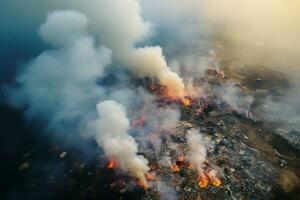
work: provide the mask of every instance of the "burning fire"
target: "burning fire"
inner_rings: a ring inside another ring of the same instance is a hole
[[[149,173],[147,173],[146,176],[146,180],[149,181],[154,181],[156,177],[155,173],[153,172]]]
[[[215,177],[211,180],[210,180],[212,185],[216,187],[220,187],[222,183],[221,180]]]
[[[149,86],[149,90],[158,97],[159,97],[159,101],[166,103],[176,103],[180,104],[185,107],[190,107],[193,103],[193,97],[197,96],[190,90],[189,91],[185,91],[181,94],[175,94],[170,91],[164,86],[157,84],[152,84]]]
[[[203,173],[199,175],[198,180],[198,184],[200,188],[206,188],[207,187],[209,183],[209,179],[207,175],[204,173]]]
[[[181,102],[184,107],[188,107],[191,106],[192,102],[191,100],[187,98],[183,98],[182,100],[181,98]]]
[[[212,170],[208,173],[208,176],[210,180],[210,182],[213,186],[217,187],[221,186],[222,182],[221,181],[216,175],[216,171]]]
[[[145,174],[145,178],[141,179],[140,178],[137,182],[137,185],[144,189],[144,190],[148,190],[150,187],[149,183],[148,182],[154,181],[156,177],[156,176],[155,172],[150,172]]]
[[[156,95],[162,97],[173,100],[180,99],[184,97],[185,96],[185,92],[179,93],[181,94],[176,94],[173,92],[169,90],[168,89],[168,88],[162,85],[157,84],[153,83],[148,86],[149,91]]]
[[[147,181],[145,180],[140,180],[142,179],[138,180],[137,184],[142,188],[145,190],[148,190],[150,187]]]
[[[181,171],[180,170],[179,166],[177,164],[173,164],[172,166],[171,164],[171,171],[174,173]]]
[[[116,161],[112,160],[110,160],[107,164],[107,168],[110,169],[116,168],[117,164]]]
[[[198,178],[198,184],[200,188],[204,188],[208,187],[209,183],[210,184],[216,187],[220,187],[222,183],[220,179],[215,176],[214,173],[210,173],[206,174],[207,173],[201,173]]]

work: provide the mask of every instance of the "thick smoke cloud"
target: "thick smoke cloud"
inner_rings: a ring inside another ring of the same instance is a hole
[[[282,0],[276,1],[268,0],[264,1],[254,0],[245,1],[235,0],[231,0],[224,2],[214,0],[212,1],[205,1],[205,9],[204,14],[207,15],[208,20],[221,28],[220,31],[226,41],[233,41],[230,46],[227,47],[226,51],[232,51],[232,53],[237,54],[251,64],[258,64],[271,63],[275,65],[290,65],[282,69],[290,73],[296,69],[292,65],[300,65],[297,53],[300,49],[299,37],[300,29],[300,15],[299,11],[300,5],[299,1],[295,0]],[[296,70],[299,71],[299,66]]]
[[[101,41],[107,46],[113,50],[116,58],[125,65],[142,77],[150,77],[158,79],[162,85],[167,86],[171,93],[177,96],[183,96],[184,85],[182,79],[168,67],[162,52],[162,48],[158,46],[152,47],[147,46],[145,47],[134,47],[138,42],[142,41],[143,37],[147,36],[150,30],[150,26],[149,22],[144,22],[140,15],[140,6],[138,0],[126,0],[121,2],[114,0],[110,1],[99,1],[99,8],[104,8],[107,9],[99,12],[99,25],[101,34]],[[125,7],[127,12],[122,12]]]
[[[256,0],[229,0],[225,1],[213,0],[167,0],[163,2],[155,0],[92,0],[85,2],[78,0],[55,0],[51,1],[35,0],[27,0],[25,8],[31,7],[32,13],[22,12],[16,13],[17,24],[34,17],[38,14],[34,22],[39,23],[44,17],[44,13],[54,9],[72,9],[81,11],[57,11],[49,14],[47,21],[40,27],[39,34],[52,48],[43,52],[23,68],[16,80],[18,86],[6,90],[11,104],[16,107],[25,108],[28,117],[41,116],[47,118],[51,127],[62,129],[65,122],[74,122],[82,128],[95,114],[95,105],[107,97],[107,90],[95,82],[106,75],[105,70],[112,62],[116,61],[140,77],[151,77],[168,87],[173,95],[179,96],[183,94],[184,86],[183,81],[175,72],[185,74],[181,71],[188,71],[194,76],[196,71],[201,74],[210,65],[208,49],[217,49],[219,59],[231,64],[235,63],[255,66],[259,64],[285,72],[289,78],[299,87],[299,60],[297,54],[300,50],[299,2],[295,0],[262,1]],[[89,131],[108,156],[117,160],[122,169],[141,179],[148,169],[146,159],[136,155],[138,150],[137,144],[128,133],[130,128],[124,107],[113,101],[106,101],[98,104],[99,119],[90,124]],[[193,130],[186,135],[191,152],[190,159],[200,172],[207,155],[198,131]],[[162,126],[176,123],[179,117],[178,112],[172,110],[159,113],[147,113],[150,119],[149,126]],[[239,89],[227,85],[222,91],[220,97],[235,109],[240,108]],[[293,118],[299,116],[298,111],[293,108],[298,107],[299,91],[297,86],[291,100],[287,101],[283,98],[277,105],[271,99],[268,104],[280,108],[286,102],[291,103],[287,111]],[[112,91],[110,97],[129,105],[135,93],[127,88],[123,90]],[[113,120],[118,119],[122,123],[112,127],[112,123],[106,123],[109,119]],[[3,3],[14,9],[19,2],[13,1]],[[253,99],[247,97],[241,102],[246,104],[246,110]],[[283,116],[276,116],[275,120],[287,118]],[[152,10],[148,11],[142,8],[148,8],[152,4]],[[120,114],[115,117],[110,110]],[[165,33],[162,37],[155,30]],[[161,144],[157,140],[157,152]],[[98,42],[106,46],[96,46]],[[117,154],[122,152],[123,158]]]
[[[94,121],[89,124],[89,128],[91,131],[95,130],[94,136],[99,146],[102,147],[107,157],[116,161],[118,166],[125,171],[130,173],[134,177],[139,179],[145,183],[145,174],[149,171],[148,162],[143,156],[138,156],[138,146],[133,137],[128,134],[130,128],[130,124],[129,120],[126,115],[126,109],[120,104],[114,101],[111,100],[97,103],[97,110],[100,118]]]
[[[57,11],[50,13],[45,23],[41,25],[39,32],[42,38],[51,45],[55,49],[45,51],[30,63],[26,67],[17,80],[19,86],[8,91],[11,105],[23,107],[27,106],[27,115],[34,117],[41,115],[51,122],[50,126],[54,126],[54,128],[64,130],[64,124],[70,123],[79,130],[89,131],[84,136],[94,136],[99,146],[102,147],[108,158],[115,159],[122,170],[129,172],[133,176],[146,183],[144,174],[149,170],[147,165],[148,161],[144,157],[136,155],[138,151],[138,147],[133,137],[127,134],[130,128],[130,123],[127,117],[125,108],[120,104],[114,101],[105,101],[97,105],[97,111],[99,115],[99,119],[92,122],[87,122],[92,119],[95,102],[106,97],[107,91],[97,83],[97,79],[105,77],[105,69],[111,62],[111,51],[103,46],[95,47],[94,40],[86,31],[88,20],[86,16],[76,11]],[[126,99],[130,90],[120,92],[124,97],[120,99]],[[117,92],[112,92],[111,96],[121,97]],[[88,127],[84,127],[88,123]]]
[[[300,62],[298,54],[300,51],[300,2],[297,0],[280,0],[276,1],[268,0],[263,1],[257,0],[228,0],[224,1],[216,0],[189,0],[185,1],[176,0],[168,2],[176,7],[185,18],[199,28],[200,32],[207,32],[211,37],[207,38],[212,48],[216,50],[218,57],[222,62],[222,66],[229,67],[233,71],[239,72],[239,68],[255,72],[262,68],[267,69],[265,73],[269,71],[283,73],[293,86],[293,88],[286,92],[280,99],[270,96],[262,107],[267,107],[271,109],[264,109],[261,114],[271,121],[282,121],[282,119],[288,119],[291,121],[298,121],[299,116],[298,105],[295,100],[300,97],[300,83],[299,79],[300,71]],[[277,107],[279,111],[275,116],[272,110]],[[231,95],[233,99],[239,98],[233,92]],[[299,122],[296,123],[299,128]]]
[[[224,43],[224,50],[227,56],[231,53],[237,54],[252,63],[258,64],[262,64],[262,61],[267,62],[273,61],[277,63],[286,64],[299,63],[296,54],[299,50],[300,14],[299,11],[300,3],[296,0],[279,0],[275,2],[271,0],[260,1],[258,0],[230,0],[226,1],[210,0],[192,0],[184,1],[176,0],[172,1],[184,16],[191,17],[198,25],[199,29],[213,33],[212,35],[218,36],[215,40],[221,39]],[[203,25],[207,28],[204,30]]]
[[[92,0],[87,3],[77,0],[68,0],[60,1],[56,0],[40,5],[41,3],[34,0],[31,0],[33,7],[47,7],[57,9],[75,9],[87,15],[93,25],[89,28],[97,35],[97,39],[100,39],[102,44],[113,50],[115,58],[122,64],[127,67],[141,77],[151,77],[157,79],[162,84],[168,87],[171,93],[175,96],[183,95],[184,85],[182,79],[168,67],[167,63],[163,55],[162,48],[158,46],[150,46],[140,47],[144,39],[150,36],[152,32],[150,23],[143,20],[141,16],[140,0],[128,0],[122,1],[114,0],[110,1],[102,0]],[[49,10],[45,10],[46,13]]]
[[[53,124],[64,121],[71,121],[86,115],[91,106],[88,102],[97,102],[102,94],[104,93],[103,89],[96,84],[97,79],[104,76],[104,68],[111,63],[111,51],[103,46],[96,47],[92,36],[88,35],[86,31],[88,20],[83,14],[73,11],[57,11],[50,14],[46,22],[40,27],[39,32],[42,38],[52,46],[53,50],[47,50],[42,53],[36,58],[26,65],[17,78],[17,82],[18,86],[6,91],[9,95],[9,100],[12,105],[19,107],[27,107],[26,113],[29,117],[38,116],[46,117]]]
[[[237,57],[242,59],[241,64],[266,64],[270,67],[285,71],[295,79],[299,73],[299,60],[297,54],[299,50],[299,18],[299,2],[295,0],[280,0],[275,2],[271,0],[262,1],[256,0],[249,0],[245,1],[237,0],[220,1],[214,0],[190,0],[184,1],[178,0],[154,1],[146,0],[141,2],[134,0],[119,1],[91,0],[87,3],[79,0],[55,0],[51,1],[29,0],[25,3],[36,12],[30,12],[20,9],[17,14],[10,18],[12,23],[18,24],[27,23],[26,18],[35,19],[30,21],[36,26],[43,18],[45,13],[53,9],[73,9],[81,11],[88,16],[92,25],[90,29],[104,42],[113,46],[121,52],[125,47],[133,49],[135,45],[141,46],[140,42],[152,34],[155,38],[155,43],[168,41],[168,47],[174,44],[172,48],[164,48],[164,52],[169,56],[176,46],[181,50],[184,45],[189,46],[183,51],[195,49],[194,43],[209,49],[207,43],[214,44],[216,48],[221,48],[227,61]],[[8,1],[3,3],[3,11],[15,9],[20,2]],[[162,33],[164,37],[157,37],[148,22],[143,21],[141,14],[144,19],[155,23],[155,29]],[[126,65],[131,56],[118,55],[118,57],[126,58]],[[155,50],[155,55],[159,55],[159,48]],[[125,15],[124,10],[128,10]],[[136,66],[131,66],[135,70]]]

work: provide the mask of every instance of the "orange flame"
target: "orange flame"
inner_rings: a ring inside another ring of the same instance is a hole
[[[215,179],[214,177],[211,181],[211,184],[216,187],[220,187],[222,183],[221,180],[215,177]]]
[[[180,171],[180,169],[177,164],[173,164],[172,166],[171,164],[171,170],[174,174],[175,173]]]
[[[137,184],[145,190],[148,190],[150,187],[148,183],[144,180],[140,180],[142,179],[138,180]]]
[[[112,160],[110,160],[107,164],[107,168],[110,169],[116,168],[117,164],[116,161]]]
[[[217,176],[216,173],[215,173],[212,171],[209,173],[208,174],[210,182],[213,186],[217,187],[221,186],[222,182],[221,181]]]
[[[182,100],[181,98],[181,102],[184,107],[188,107],[191,106],[192,102],[191,100],[187,98],[183,98]]]
[[[151,173],[147,173],[146,176],[146,180],[149,181],[154,181],[156,177],[155,173],[153,172]]]
[[[209,183],[209,179],[205,173],[203,173],[199,175],[198,180],[198,184],[200,188],[206,188],[207,187]]]
[[[215,187],[220,187],[222,185],[222,181],[218,178],[216,177],[215,173],[211,173],[205,174],[207,173],[201,173],[198,178],[198,183],[200,188],[204,188],[208,187],[209,184],[213,185]]]

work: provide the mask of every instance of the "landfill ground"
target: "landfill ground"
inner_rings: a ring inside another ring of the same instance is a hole
[[[300,157],[299,140],[300,136],[295,129],[287,129],[287,124],[274,124],[264,120],[259,109],[259,102],[267,93],[276,91],[276,85],[270,90],[264,85],[263,92],[259,86],[260,82],[268,81],[254,73],[253,79],[246,80],[232,76],[225,69],[225,76],[220,76],[217,71],[211,70],[205,79],[194,80],[196,85],[208,85],[206,98],[197,98],[192,105],[187,107],[181,106],[181,118],[175,130],[170,133],[161,134],[162,144],[158,157],[168,156],[172,161],[180,166],[179,170],[175,172],[168,167],[159,165],[157,158],[153,151],[140,152],[150,161],[150,165],[154,166],[152,170],[166,183],[165,194],[167,199],[193,199],[197,200],[216,199],[252,200],[283,199],[289,199],[293,200],[300,199]],[[99,153],[98,157],[90,157],[76,149],[77,144],[76,140],[67,146],[61,145],[59,140],[53,140],[46,136],[42,136],[20,154],[15,175],[20,181],[10,193],[10,199],[17,199],[23,196],[34,198],[55,199],[160,199],[161,195],[159,192],[161,185],[157,185],[146,190],[136,186],[130,178],[118,170],[106,169],[106,159]],[[193,128],[199,129],[207,146],[207,168],[216,168],[219,172],[218,176],[223,184],[217,187],[210,185],[201,189],[198,184],[196,171],[188,166],[186,161],[178,161],[178,151],[184,156],[188,153],[185,135],[187,131]],[[251,94],[256,99],[256,105],[238,110],[234,109],[227,105],[219,103],[213,89],[229,81],[234,82],[243,95]],[[93,146],[97,149],[96,143],[90,141]],[[198,108],[203,108],[201,113],[197,112]],[[258,84],[254,88],[253,84]]]

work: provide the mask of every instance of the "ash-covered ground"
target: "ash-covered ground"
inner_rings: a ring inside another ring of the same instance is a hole
[[[165,199],[249,199],[253,200],[280,199],[299,199],[300,182],[298,177],[300,177],[299,135],[296,129],[288,130],[286,124],[275,124],[264,119],[263,112],[259,110],[261,101],[267,93],[283,90],[284,86],[274,84],[283,82],[260,76],[262,74],[251,74],[246,81],[232,76],[232,72],[227,69],[221,75],[215,68],[207,71],[205,78],[194,79],[194,86],[206,88],[206,96],[193,99],[191,104],[185,105],[158,99],[157,101],[161,109],[175,104],[180,106],[180,119],[172,131],[157,134],[161,142],[159,152],[150,147],[139,152],[149,160],[150,173],[156,174],[149,180],[153,182],[150,188],[146,189],[139,186],[133,179],[117,168],[107,169],[107,161],[94,142],[90,141],[95,151],[99,151],[99,156],[89,156],[77,149],[77,143],[75,139],[66,144],[45,135],[33,140],[27,139],[28,147],[17,147],[18,161],[4,165],[15,165],[10,169],[2,170],[3,176],[2,183],[8,183],[5,189],[8,199]],[[189,151],[186,135],[188,131],[196,128],[201,134],[207,151],[207,155],[204,165],[204,170],[214,169],[218,172],[217,176],[221,181],[221,185],[208,184],[204,187],[199,187],[198,173],[190,164],[187,158]],[[221,87],[230,84],[238,91],[241,104],[237,107],[223,100],[219,92],[214,92]],[[7,131],[15,129],[13,124],[3,124],[2,130]],[[249,94],[254,98],[249,105],[245,99]],[[169,164],[160,164],[164,158],[168,158]],[[7,109],[7,113],[18,115],[15,111]],[[19,127],[26,126],[20,117]],[[144,142],[143,138],[136,137],[137,142]],[[176,165],[177,169],[172,169],[172,165]],[[272,86],[268,85],[270,80],[272,80]],[[142,128],[144,124],[137,124]]]

